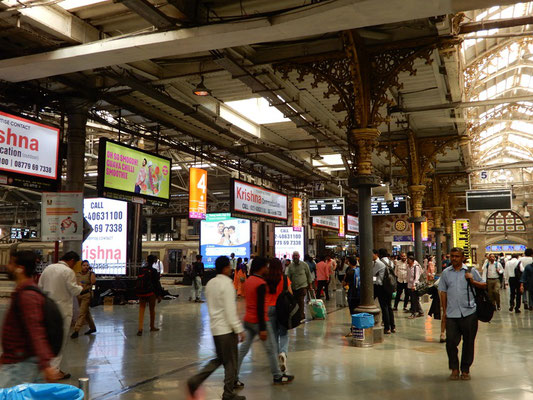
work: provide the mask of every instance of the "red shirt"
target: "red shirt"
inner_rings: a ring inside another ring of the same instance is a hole
[[[266,303],[266,307],[276,306],[277,299],[283,290],[283,288],[284,276],[282,276],[277,286],[276,291],[274,294],[270,293],[270,289],[267,285]],[[287,282],[289,287],[291,283],[290,279],[286,276]]]
[[[266,282],[263,278],[256,275],[252,275],[244,282],[244,295],[246,303],[246,310],[245,312],[244,321],[253,324],[260,324],[260,330],[265,330],[264,324],[268,319],[267,313],[268,309],[265,305],[265,299],[267,287],[266,286]]]
[[[316,265],[317,275],[317,280],[320,281],[328,281],[331,273],[330,267],[326,262],[322,261]]]
[[[40,369],[49,368],[49,362],[54,356],[48,341],[47,336],[44,319],[44,296],[32,290],[21,290],[27,286],[36,286],[32,279],[28,279],[15,289],[11,296],[12,300],[6,315],[2,331],[2,343],[3,353],[0,360],[1,364],[14,364],[31,357],[37,357]],[[17,310],[15,310],[15,298],[17,299],[18,305]]]

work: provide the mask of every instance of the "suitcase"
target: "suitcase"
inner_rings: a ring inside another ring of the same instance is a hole
[[[327,314],[326,313],[326,308],[323,301],[320,299],[316,299],[316,298],[313,291],[312,296],[312,297],[309,302],[308,305],[309,314],[311,315],[312,319],[325,319]]]
[[[336,306],[339,307],[346,307],[347,305],[347,301],[345,293],[343,289],[337,289],[335,290]]]

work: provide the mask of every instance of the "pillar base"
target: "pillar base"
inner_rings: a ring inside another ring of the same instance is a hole
[[[383,343],[384,339],[384,329],[381,325],[381,309],[374,304],[371,305],[362,305],[358,306],[355,310],[356,313],[368,313],[374,315],[375,324],[373,328],[373,343],[375,344],[379,343]]]
[[[374,326],[373,331],[374,340],[374,344],[383,343],[384,341],[384,327],[382,326]]]
[[[378,176],[374,175],[354,175],[356,176],[351,176],[349,179],[349,184],[351,187],[355,187],[366,186],[375,187],[380,186],[380,179]]]

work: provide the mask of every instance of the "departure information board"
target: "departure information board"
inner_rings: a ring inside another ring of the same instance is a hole
[[[389,203],[385,202],[384,196],[371,197],[371,211],[372,215],[386,215],[407,214],[407,195],[395,195],[393,201]]]
[[[500,190],[486,190],[466,191],[466,199],[467,211],[471,212],[474,211],[507,210],[512,210],[512,190],[508,189],[502,189]]]
[[[345,216],[345,203],[344,198],[317,198],[315,199],[309,199],[309,212],[311,217],[316,216],[327,216],[331,215],[336,216]]]

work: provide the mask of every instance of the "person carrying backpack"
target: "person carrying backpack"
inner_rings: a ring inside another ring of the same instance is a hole
[[[36,254],[31,251],[18,251],[11,256],[7,269],[8,276],[16,285],[4,321],[2,329],[2,347],[3,351],[0,361],[0,387],[4,388],[18,385],[24,383],[34,383],[43,381],[54,382],[61,378],[59,370],[51,366],[50,362],[56,355],[53,350],[47,332],[45,309],[46,297],[39,290],[32,279],[36,272]],[[60,338],[58,345],[62,344],[62,338]]]
[[[422,269],[419,263],[415,259],[414,255],[409,255],[407,261],[408,259],[408,272],[407,276],[408,284],[408,290],[410,291],[411,307],[411,314],[408,319],[412,319],[424,316],[420,302],[420,295],[417,289],[417,285],[419,284],[422,274]]]
[[[143,333],[144,317],[146,305],[148,302],[150,313],[150,332],[160,331],[155,326],[155,304],[161,302],[163,295],[163,289],[160,282],[160,276],[156,269],[153,268],[153,264],[157,261],[157,257],[154,255],[148,255],[146,263],[140,270],[137,279],[136,293],[139,299],[139,322],[137,336],[142,336]]]
[[[373,249],[374,298],[377,297],[381,308],[385,334],[396,333],[394,315],[391,304],[392,300],[392,295],[394,291],[390,279],[385,279],[394,275],[392,264],[388,258],[388,253],[386,249],[381,249],[378,251]]]

